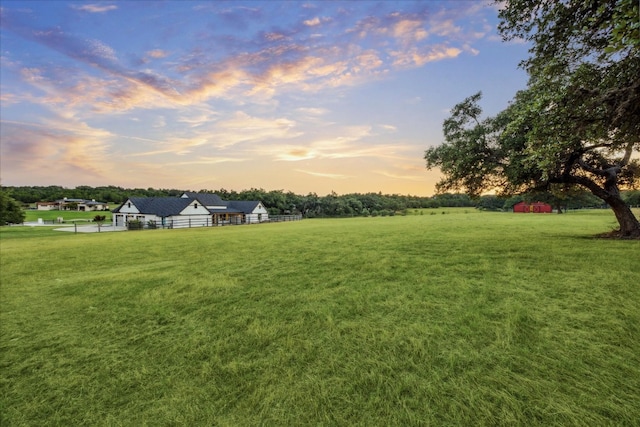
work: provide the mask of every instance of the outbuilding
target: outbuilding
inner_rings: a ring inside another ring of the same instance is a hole
[[[522,202],[517,203],[513,207],[513,213],[552,213],[552,206],[546,203],[542,202]]]

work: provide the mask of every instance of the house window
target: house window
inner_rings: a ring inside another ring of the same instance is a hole
[[[194,208],[198,209],[196,208],[198,208],[198,204],[196,203],[194,204]]]
[[[128,202],[127,205],[128,208],[131,208],[131,202]]]

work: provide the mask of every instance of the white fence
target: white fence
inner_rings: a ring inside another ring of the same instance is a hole
[[[270,215],[269,217],[269,221],[267,222],[278,222],[293,221],[297,221],[302,220],[302,216],[303,215],[300,214],[296,215]]]
[[[294,221],[298,221],[302,219],[302,215],[281,215],[279,216],[270,216],[268,221],[254,222],[242,222],[233,218],[229,220],[214,222],[211,217],[203,218],[192,218],[178,219],[159,221],[131,221],[127,223],[128,230],[153,229],[166,229],[189,228],[212,227],[219,226],[242,225],[276,222]]]

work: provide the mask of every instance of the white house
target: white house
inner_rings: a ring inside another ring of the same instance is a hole
[[[90,200],[84,199],[71,199],[65,198],[57,200],[54,202],[36,202],[36,209],[41,211],[58,210],[96,211],[104,211],[109,209],[108,203],[96,201],[94,199]]]
[[[268,221],[268,212],[260,201],[223,201],[219,196],[209,193],[194,193],[188,192],[179,197],[142,197],[130,198],[117,208],[112,211],[113,226],[124,226],[133,220],[141,221],[146,228],[181,228],[230,224],[256,223]]]

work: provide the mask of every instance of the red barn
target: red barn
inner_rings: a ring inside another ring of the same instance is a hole
[[[552,213],[552,206],[546,203],[540,202],[526,203],[528,202],[519,202],[513,206],[513,212],[522,213]]]

